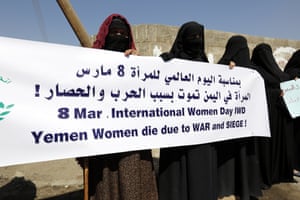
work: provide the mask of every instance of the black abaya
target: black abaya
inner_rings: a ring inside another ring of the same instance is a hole
[[[289,80],[290,76],[281,70],[274,59],[270,45],[262,43],[256,46],[253,51],[252,62],[256,65],[258,70],[264,79],[266,88],[268,106],[269,116],[269,121],[271,134],[271,138],[268,139],[264,138],[258,138],[257,141],[259,152],[260,165],[263,176],[262,182],[264,186],[271,187],[274,183],[287,182],[293,182],[292,167],[293,146],[292,125],[290,117],[287,111],[281,96],[280,82]]]
[[[164,148],[160,150],[159,173],[159,200],[197,200],[201,199],[206,200],[217,200],[216,179],[216,153],[213,144],[202,144],[200,145],[186,146],[180,147]],[[204,50],[204,30],[203,26],[195,22],[188,22],[180,28],[170,52],[161,54],[161,57],[166,61],[175,58],[198,61],[208,62]]]
[[[294,147],[293,166],[295,170],[300,171],[300,117],[297,117],[297,118],[293,120],[294,128]],[[292,79],[297,78],[295,77],[300,78],[300,50],[295,51],[292,56],[289,60],[285,67],[284,71],[290,75]]]
[[[257,197],[262,195],[260,184],[261,177],[255,144],[253,138],[243,138],[239,139],[235,139],[216,143],[218,166],[218,191],[219,197],[222,197],[232,195],[238,196],[242,200],[248,200],[254,197]],[[232,36],[227,43],[225,51],[218,64],[222,64],[229,65],[230,61],[233,61],[238,66],[253,68],[250,61],[249,50],[246,39],[242,36]]]

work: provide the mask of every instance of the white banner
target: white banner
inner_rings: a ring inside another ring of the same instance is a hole
[[[270,137],[264,81],[257,72],[249,69],[236,67],[231,71],[228,66],[175,59],[165,63],[160,57],[131,56],[127,58],[121,53],[78,47],[22,40],[0,37],[0,147],[0,166],[93,155],[136,150],[206,143],[237,138],[256,136]]]

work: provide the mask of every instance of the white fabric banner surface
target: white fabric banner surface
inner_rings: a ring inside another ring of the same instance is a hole
[[[78,47],[0,37],[0,147],[0,166],[94,155],[145,149],[199,144],[238,138],[255,136],[270,137],[265,91],[263,79],[256,71],[239,67],[230,70],[228,66],[175,59],[165,63],[160,57],[142,56],[134,56],[126,57],[121,53]]]

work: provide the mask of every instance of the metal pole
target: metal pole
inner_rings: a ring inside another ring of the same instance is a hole
[[[88,34],[85,30],[79,19],[74,10],[69,0],[57,0],[57,2],[59,5],[64,14],[72,28],[80,42],[81,46],[87,47],[91,47],[92,46],[90,38]]]

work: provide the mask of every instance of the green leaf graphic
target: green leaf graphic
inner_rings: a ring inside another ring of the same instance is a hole
[[[6,106],[5,105],[3,102],[0,102],[0,112],[1,110],[0,115],[0,121],[4,119],[4,117],[2,117],[10,113],[9,109],[13,107],[14,105],[15,104],[10,104]]]
[[[10,111],[7,111],[0,113],[0,116],[3,116],[8,114],[9,112],[10,114]]]
[[[7,106],[6,105],[6,109],[9,109],[13,107],[14,105],[15,104],[11,104]]]

